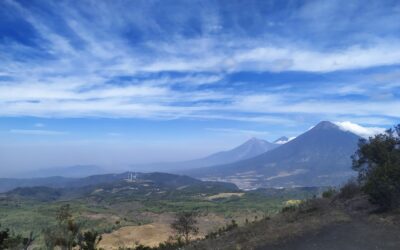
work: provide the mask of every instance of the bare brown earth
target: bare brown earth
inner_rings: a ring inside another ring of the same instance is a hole
[[[103,234],[102,239],[99,245],[100,248],[109,249],[117,249],[120,247],[132,247],[136,245],[141,244],[148,246],[155,246],[159,245],[159,243],[167,241],[169,236],[173,235],[173,232],[168,225],[159,223],[153,223],[139,226],[131,226],[123,227],[111,233],[107,234]]]
[[[126,226],[107,234],[102,234],[102,239],[99,245],[100,248],[108,249],[112,250],[117,249],[120,247],[132,247],[141,244],[147,246],[156,246],[166,241],[171,237],[175,235],[175,232],[169,227],[174,218],[172,214],[165,213],[163,214],[151,214],[153,222],[145,225],[133,226]],[[211,213],[204,216],[199,216],[198,221],[199,233],[195,238],[201,238],[208,233],[217,229],[228,223],[228,220],[220,216]]]

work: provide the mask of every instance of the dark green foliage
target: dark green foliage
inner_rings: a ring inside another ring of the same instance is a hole
[[[157,247],[152,249],[153,250],[171,250],[180,249],[186,244],[183,241],[178,238],[176,241],[171,242],[159,243],[161,244]]]
[[[218,229],[216,232],[212,232],[208,233],[205,237],[207,239],[214,239],[221,236],[222,235],[226,232],[232,231],[232,230],[237,228],[238,226],[238,225],[235,220],[232,220],[230,224],[227,224],[227,225],[223,227]],[[248,224],[248,221],[247,222]]]
[[[351,199],[360,193],[360,187],[356,180],[352,179],[350,179],[346,184],[342,186],[338,195],[338,198],[343,199]]]
[[[197,214],[195,212],[191,211],[192,212],[184,212],[178,213],[175,220],[171,225],[172,228],[177,232],[178,236],[182,237],[184,238],[186,243],[189,243],[191,234],[192,235],[196,235],[198,232],[197,221],[196,216],[197,218]]]
[[[20,187],[8,192],[7,194],[9,197],[22,198],[35,200],[45,202],[54,201],[60,198],[62,194],[62,190],[60,189],[53,188],[47,187]]]
[[[333,188],[329,188],[329,189],[323,192],[322,195],[323,198],[331,198],[337,193],[335,189]]]
[[[130,248],[123,247],[119,247],[119,250],[172,250],[181,249],[186,244],[179,238],[177,239],[172,241],[170,240],[166,242],[158,244],[160,245],[158,246],[153,247],[145,246],[141,244],[135,247]]]
[[[285,213],[292,212],[296,211],[297,207],[296,205],[289,205],[291,206],[286,206],[282,208],[281,213]]]
[[[359,144],[359,148],[353,158],[353,169],[359,172],[359,180],[362,186],[362,189],[370,196],[371,202],[379,205],[384,210],[396,208],[400,207],[400,131],[400,125],[398,125],[393,129],[387,130],[385,133],[377,135],[366,140],[360,140]]]
[[[6,228],[7,229],[0,229],[0,249],[27,249],[31,245],[34,240],[33,233],[30,233],[29,237],[24,237],[20,235],[16,235],[10,232],[10,230]]]
[[[45,242],[48,249],[54,249],[57,245],[63,249],[67,249],[69,250],[76,246],[77,246],[77,238],[79,234],[80,230],[80,225],[75,222],[72,217],[71,209],[69,204],[61,206],[56,216],[57,224],[55,226],[45,229],[43,233]]]
[[[100,236],[98,232],[91,231],[87,231],[83,233],[80,233],[78,236],[78,245],[81,250],[95,250],[96,248],[96,247],[101,240],[102,239],[101,234]]]
[[[233,229],[238,227],[238,225],[234,219],[232,219],[231,222],[231,224],[228,224],[227,228],[226,226],[227,230],[228,231],[233,230]]]
[[[103,237],[97,232],[93,231],[89,231],[81,232],[81,226],[73,220],[70,204],[65,205],[61,206],[56,215],[57,224],[55,226],[45,229],[43,233],[45,242],[48,249],[53,249],[56,247],[61,247],[61,249],[66,249],[70,250],[77,246],[80,250],[96,250],[96,247]]]

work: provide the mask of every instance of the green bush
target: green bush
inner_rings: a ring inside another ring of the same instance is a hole
[[[291,206],[286,206],[282,208],[281,212],[284,213],[292,212],[296,211],[296,210],[298,206],[294,205],[289,205]]]
[[[346,184],[342,186],[338,195],[338,198],[343,199],[351,199],[360,193],[360,187],[356,180],[354,179],[350,179]]]
[[[363,139],[359,141],[359,148],[353,158],[353,169],[359,172],[359,179],[363,191],[369,195],[371,202],[379,205],[384,210],[392,209],[400,207],[400,125],[398,125],[392,129],[387,130],[385,133],[371,137],[367,140]]]
[[[329,189],[323,192],[322,195],[323,198],[331,198],[337,193],[335,189],[333,188],[329,188]]]
[[[28,249],[28,247],[32,244],[34,240],[33,233],[32,234],[31,232],[29,237],[24,237],[18,234],[18,235],[15,234],[11,232],[8,228],[4,229],[0,229],[0,249]]]

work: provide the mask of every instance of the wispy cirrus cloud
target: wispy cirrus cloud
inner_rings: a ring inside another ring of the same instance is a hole
[[[305,1],[299,2],[274,0],[222,1],[120,1],[34,1],[0,0],[0,116],[4,139],[1,152],[3,165],[33,167],[53,166],[57,164],[131,164],[133,151],[136,159],[153,160],[155,154],[182,160],[182,150],[188,151],[188,145],[197,146],[205,155],[241,143],[245,136],[264,136],[271,140],[283,135],[294,136],[321,120],[348,121],[345,128],[366,136],[400,120],[400,35],[400,3],[395,0],[371,0],[366,5],[364,0]],[[148,149],[148,144],[157,144],[158,139],[166,145],[163,149]],[[31,157],[20,158],[21,147],[32,153]],[[38,148],[38,142],[49,145]],[[27,141],[30,147],[20,146]],[[210,137],[219,137],[210,143]],[[47,126],[34,125],[41,122]]]
[[[74,5],[67,2],[32,4],[27,4],[17,1],[4,1],[1,6],[13,16],[5,15],[4,25],[10,25],[14,22],[31,35],[25,39],[14,33],[6,33],[0,48],[3,60],[0,64],[0,116],[78,117],[128,117],[158,119],[170,119],[185,118],[246,120],[250,122],[279,122],[287,124],[301,116],[314,115],[334,118],[352,116],[356,119],[384,117],[388,122],[400,117],[396,92],[399,86],[396,76],[400,62],[400,37],[396,36],[397,26],[388,25],[398,18],[398,4],[394,3],[386,6],[376,1],[373,5],[374,11],[357,12],[357,6],[363,5],[362,1],[355,1],[351,6],[341,1],[304,3],[296,7],[288,5],[284,10],[255,2],[251,7],[254,24],[242,22],[248,18],[245,13],[231,15],[235,11],[221,12],[221,9],[229,10],[240,9],[240,2],[228,6],[221,2],[208,2],[193,6],[177,3],[171,6],[161,3],[137,2],[134,7],[122,2],[92,4],[89,0]],[[243,72],[252,72],[254,77],[263,72],[272,72],[273,77],[300,72],[322,77],[317,83],[295,83],[303,77],[278,84],[268,78],[249,83],[246,78],[240,86],[231,78]],[[264,88],[263,85],[290,86],[284,89]],[[180,14],[173,17],[166,14],[170,7]],[[368,69],[387,67],[383,72],[368,72]],[[323,79],[333,74],[339,75],[335,80]],[[194,21],[189,12],[196,10],[197,14]],[[357,20],[348,19],[356,12]],[[283,13],[287,17],[278,19]],[[372,26],[370,20],[377,20]]]

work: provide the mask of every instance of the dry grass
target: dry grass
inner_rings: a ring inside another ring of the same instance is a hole
[[[326,199],[316,199],[304,203],[294,210],[278,214],[270,219],[265,219],[239,228],[227,233],[220,238],[200,241],[191,245],[186,249],[253,249],[260,245],[273,244],[282,240],[301,235],[311,231],[317,230],[332,223],[342,221],[349,221],[350,219],[348,215],[340,209],[336,209],[330,205],[330,201]]]
[[[153,217],[153,223],[137,226],[130,226],[122,227],[114,232],[102,235],[103,238],[99,245],[100,248],[113,250],[122,247],[132,247],[139,244],[147,246],[157,246],[161,243],[167,241],[170,237],[175,235],[175,232],[169,227],[174,218],[174,214],[164,213],[162,214],[146,214]],[[198,219],[199,234],[194,238],[200,239],[210,232],[215,231],[219,228],[226,225],[230,220],[215,214],[210,213],[200,217]]]
[[[87,213],[82,216],[85,217],[91,220],[100,220],[100,219],[109,221],[110,222],[114,222],[122,219],[119,216],[107,214],[99,213]]]
[[[225,198],[229,198],[235,196],[240,197],[244,195],[246,193],[220,193],[218,194],[206,197],[207,200],[212,200]]]
[[[285,202],[285,206],[296,206],[300,205],[303,201],[301,200],[288,200]]]
[[[158,246],[160,242],[165,242],[168,238],[174,234],[171,228],[167,224],[155,223],[145,225],[137,226],[131,226],[123,227],[109,234],[103,234],[103,238],[98,246],[101,248],[113,250],[123,246],[130,247],[140,244],[148,246]]]

